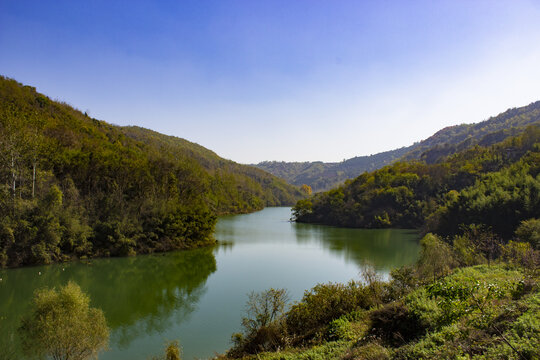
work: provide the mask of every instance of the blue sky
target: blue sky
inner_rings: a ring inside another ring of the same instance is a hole
[[[540,1],[458,1],[342,1],[338,0],[162,1],[90,1],[66,0],[48,1],[0,0],[0,73],[34,87],[53,98],[65,101],[97,118],[119,125],[138,125],[196,142],[227,158],[246,164],[266,160],[303,161],[309,160],[338,161],[358,155],[367,155],[408,145],[427,137],[445,126],[480,121],[512,107],[522,106],[540,99]]]

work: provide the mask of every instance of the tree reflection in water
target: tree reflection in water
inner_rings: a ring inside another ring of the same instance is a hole
[[[124,347],[139,336],[162,332],[170,326],[183,322],[196,307],[197,303],[204,292],[206,280],[217,268],[212,247],[193,250],[128,258],[102,259],[92,260],[86,263],[75,263],[7,270],[0,272],[0,340],[0,348],[5,349],[17,347],[15,332],[21,317],[27,310],[35,289],[63,285],[70,280],[75,281],[90,296],[92,306],[100,308],[104,311],[108,324],[112,331],[111,346]]]
[[[351,261],[361,266],[367,263],[373,264],[377,270],[388,272],[392,269],[403,265],[407,265],[415,262],[418,256],[418,243],[419,237],[418,232],[414,230],[392,229],[361,229],[343,228],[321,225],[294,223],[292,225],[298,243],[316,242],[332,254],[341,256],[347,261]]]

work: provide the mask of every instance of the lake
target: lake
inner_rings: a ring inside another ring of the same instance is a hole
[[[111,328],[110,349],[98,357],[103,360],[144,359],[163,353],[166,341],[178,339],[183,349],[183,359],[206,358],[230,348],[230,334],[240,331],[240,323],[248,292],[271,288],[287,288],[293,300],[300,300],[304,291],[321,282],[346,282],[351,279],[359,279],[359,271],[364,264],[371,263],[383,277],[393,268],[412,263],[417,259],[419,249],[417,232],[409,230],[381,229],[376,230],[348,229],[289,222],[290,208],[265,208],[257,213],[221,217],[217,222],[215,237],[220,243],[212,248],[124,258],[95,259],[85,263],[80,262],[5,270],[0,271],[0,350],[5,352],[16,340],[13,331],[26,311],[35,289],[62,285],[73,279],[91,297],[91,305],[102,309]]]

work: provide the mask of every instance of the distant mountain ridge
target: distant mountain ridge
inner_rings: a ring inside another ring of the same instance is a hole
[[[348,179],[355,177],[365,171],[371,171],[376,170],[397,160],[406,154],[413,147],[406,147],[372,155],[355,157],[338,163],[312,162],[288,162],[266,161],[252,166],[255,166],[285,180],[291,184],[298,186],[305,184],[310,186],[314,192],[327,190],[338,185]]]
[[[508,137],[519,135],[530,124],[540,123],[540,100],[526,106],[510,109],[496,116],[475,124],[464,124],[446,127],[428,138],[409,146],[368,156],[359,156],[338,163],[312,162],[287,162],[267,161],[254,165],[279,177],[294,185],[300,186],[304,184],[311,186],[315,192],[328,190],[367,171],[374,171],[399,160],[422,160],[429,164],[438,162],[450,155],[477,145],[484,146],[489,146],[502,141]]]

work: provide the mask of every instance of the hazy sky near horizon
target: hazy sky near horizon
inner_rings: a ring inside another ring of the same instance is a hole
[[[224,157],[243,163],[252,163],[267,160],[301,161],[312,160],[332,161],[394,149],[424,139],[445,126],[482,121],[511,107],[523,106],[540,99],[540,0],[480,1],[463,0],[421,1],[270,0],[162,1],[61,0],[53,1],[0,0],[0,74],[32,86],[54,99],[65,101],[99,119],[120,125],[137,125],[197,142]]]

